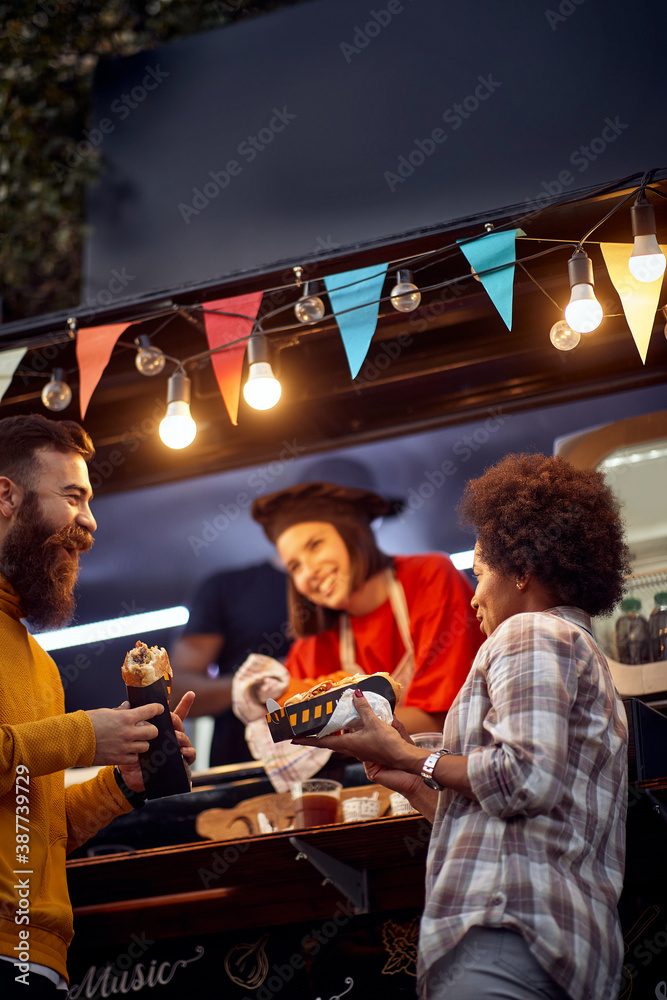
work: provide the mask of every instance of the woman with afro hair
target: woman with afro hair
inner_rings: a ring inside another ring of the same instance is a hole
[[[610,613],[622,596],[629,565],[619,505],[600,472],[577,469],[560,458],[512,454],[467,485],[460,507],[462,518],[476,530],[474,570],[478,584],[471,603],[486,639],[446,719],[443,750],[430,753],[413,745],[401,724],[386,725],[373,714],[360,691],[355,701],[364,727],[357,731],[317,742],[365,760],[368,777],[402,793],[433,823],[427,864],[425,908],[420,929],[418,972],[421,995],[426,1000],[538,1000],[617,1000],[624,950],[617,911],[624,869],[627,756],[627,722],[606,661],[591,633],[591,616]]]

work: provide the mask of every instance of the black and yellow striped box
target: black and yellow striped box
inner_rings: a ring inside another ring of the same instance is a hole
[[[388,679],[380,674],[371,674],[361,680],[350,684],[338,687],[324,693],[271,713],[267,714],[266,718],[273,741],[278,742],[291,739],[295,736],[317,736],[330,719],[339,700],[346,691],[360,689],[365,693],[374,692],[386,698],[393,711],[396,700],[394,689]]]

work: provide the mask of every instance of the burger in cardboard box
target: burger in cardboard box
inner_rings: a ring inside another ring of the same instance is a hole
[[[277,743],[297,737],[318,737],[340,730],[349,729],[358,715],[351,704],[351,699],[355,690],[360,689],[370,701],[376,711],[375,704],[381,705],[383,701],[387,703],[390,717],[400,696],[401,685],[385,672],[352,675],[336,682],[325,679],[319,682],[308,691],[288,699],[283,707],[267,714],[266,718],[273,741]],[[338,718],[333,716],[342,701],[341,709],[349,703],[349,710],[339,711]],[[335,725],[331,728],[332,717]]]

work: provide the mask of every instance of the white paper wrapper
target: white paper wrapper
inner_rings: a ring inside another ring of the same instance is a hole
[[[353,702],[354,690],[348,690],[343,693],[338,702],[330,719],[323,729],[317,735],[317,739],[342,730],[349,732],[353,732],[361,727],[361,721]],[[365,698],[376,715],[384,722],[391,724],[393,716],[391,707],[387,699],[374,692],[365,692]]]
[[[391,811],[393,816],[409,815],[418,812],[411,805],[408,799],[398,792],[394,792],[390,796]]]
[[[381,811],[381,804],[378,798],[368,797],[353,797],[345,799],[341,802],[344,822],[355,822],[378,818]]]

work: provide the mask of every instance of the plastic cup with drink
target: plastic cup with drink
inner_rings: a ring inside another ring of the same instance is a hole
[[[342,784],[336,781],[325,779],[310,779],[304,781],[293,783],[290,789],[294,807],[294,829],[300,829],[337,823]]]
[[[410,734],[410,738],[413,744],[425,750],[433,750],[442,749],[443,745],[443,736],[442,732],[424,732],[422,733]],[[399,793],[395,792],[390,797],[392,815],[407,815],[415,812],[407,799]]]
[[[410,738],[414,745],[424,749],[433,750],[442,749],[443,745],[443,736],[442,732],[425,732],[421,733],[410,734]]]

